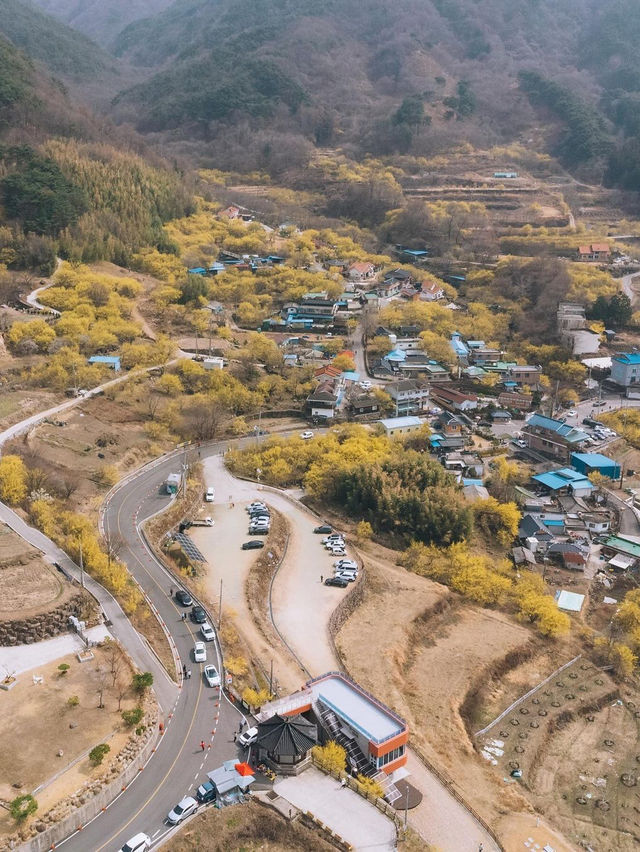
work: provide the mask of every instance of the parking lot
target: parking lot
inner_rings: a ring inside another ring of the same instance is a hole
[[[262,500],[282,513],[288,521],[290,535],[286,553],[275,579],[272,592],[273,618],[279,630],[306,668],[315,676],[335,668],[335,661],[325,634],[329,617],[347,590],[324,585],[324,580],[333,575],[333,563],[340,556],[330,554],[321,543],[324,536],[312,532],[322,521],[282,494],[260,489],[257,484],[237,479],[228,472],[220,455],[203,461],[205,483],[214,485],[216,493],[214,503],[207,503],[207,511],[213,515],[214,527],[193,527],[189,534],[208,560],[206,581],[209,597],[217,599],[222,578],[224,607],[231,609],[242,621],[243,631],[253,631],[251,639],[269,659],[270,651],[261,634],[252,630],[252,620],[245,597],[245,580],[259,550],[242,550],[242,544],[252,538],[248,534],[249,518],[245,508],[252,500]],[[268,536],[258,536],[268,547]],[[299,685],[299,674],[294,681],[296,689]]]

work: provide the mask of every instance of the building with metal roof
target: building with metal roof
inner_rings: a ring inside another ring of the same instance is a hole
[[[579,472],[588,476],[590,473],[597,472],[612,479],[618,479],[621,474],[621,467],[616,461],[600,453],[572,453],[571,458],[571,465]]]
[[[624,387],[628,387],[640,384],[640,353],[633,352],[631,353],[624,353],[613,356],[611,362],[611,380],[617,384]]]
[[[534,413],[529,418],[521,433],[529,448],[544,454],[568,462],[572,452],[579,450],[589,437],[585,432],[563,421],[548,417],[538,413]]]
[[[387,435],[390,436],[400,434],[406,434],[420,429],[423,425],[423,421],[419,418],[415,416],[405,416],[403,417],[398,417],[382,419],[379,421]]]
[[[579,473],[571,468],[564,468],[554,471],[549,471],[534,475],[532,479],[543,486],[549,491],[554,493],[561,492],[571,493],[574,497],[580,497],[589,496],[595,487],[584,474]]]
[[[585,599],[585,595],[579,594],[574,592],[570,592],[566,590],[559,590],[556,594],[556,601],[559,609],[566,611],[579,613],[581,610]]]
[[[88,358],[88,363],[94,365],[102,365],[107,366],[117,372],[121,371],[121,360],[119,356],[95,355]]]

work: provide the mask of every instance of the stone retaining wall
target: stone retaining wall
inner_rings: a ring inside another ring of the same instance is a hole
[[[52,638],[68,631],[70,615],[79,616],[86,611],[87,606],[92,600],[87,593],[79,592],[64,603],[55,608],[26,619],[20,619],[0,621],[0,646],[11,646],[36,643],[42,640]]]

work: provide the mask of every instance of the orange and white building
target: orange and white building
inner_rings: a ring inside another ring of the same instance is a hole
[[[326,740],[335,740],[346,749],[348,766],[352,772],[374,776],[381,772],[389,776],[406,764],[409,732],[406,722],[397,714],[343,673],[330,672],[307,682],[298,692],[263,706],[256,718],[260,721],[268,719],[276,713],[282,716],[299,714],[312,715],[324,732]],[[406,770],[398,774],[406,775]]]

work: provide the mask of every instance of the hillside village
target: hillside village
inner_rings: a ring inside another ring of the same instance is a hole
[[[0,0],[0,852],[98,852],[405,849],[409,852],[633,852],[640,841],[640,287],[638,10],[631,0],[440,2],[231,3],[101,0]]]

